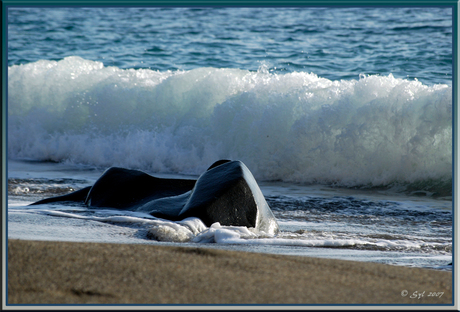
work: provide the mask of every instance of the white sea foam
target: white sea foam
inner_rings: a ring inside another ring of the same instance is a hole
[[[334,247],[338,248],[349,247],[359,247],[389,249],[393,250],[398,249],[420,249],[424,247],[447,246],[450,244],[437,243],[418,240],[405,240],[397,239],[393,240],[387,239],[376,239],[368,237],[354,238],[346,238],[334,235],[325,235],[322,233],[303,235],[296,235],[292,236],[292,233],[285,232],[278,235],[272,235],[264,233],[260,233],[246,227],[222,226],[217,222],[209,228],[200,233],[192,239],[193,242],[200,243],[234,244],[265,245],[291,246],[308,247]]]
[[[200,219],[192,217],[176,222],[156,218],[144,213],[133,212],[125,211],[121,212],[114,210],[102,210],[96,211],[96,215],[91,215],[91,216],[68,212],[64,211],[44,209],[36,209],[32,210],[22,210],[22,212],[28,212],[39,213],[59,217],[71,218],[118,224],[130,224],[138,226],[147,226],[148,236],[152,239],[159,241],[176,242],[188,242],[201,232],[207,229]],[[20,208],[19,210],[15,210],[15,213],[21,212]]]
[[[75,57],[68,57],[58,62],[44,60],[8,68],[8,157],[13,158],[28,158],[86,164],[104,167],[117,165],[157,172],[175,172],[189,174],[200,174],[217,159],[226,158],[242,160],[258,180],[277,180],[312,183],[332,183],[345,186],[368,185],[385,185],[395,182],[409,183],[421,181],[451,179],[452,165],[452,87],[445,85],[427,86],[416,80],[397,79],[392,76],[361,76],[355,80],[330,81],[312,73],[296,72],[281,74],[270,73],[262,66],[257,72],[235,69],[201,68],[188,71],[162,72],[145,69],[122,69]]]
[[[451,242],[423,237],[416,237],[408,235],[395,235],[392,239],[390,235],[385,235],[385,238],[372,235],[316,231],[302,231],[302,233],[282,231],[276,235],[241,226],[223,226],[218,223],[212,224],[208,229],[201,220],[193,217],[175,222],[156,218],[144,213],[121,211],[107,209],[97,210],[88,215],[89,210],[81,209],[71,209],[61,210],[12,207],[12,214],[36,213],[59,217],[79,219],[128,226],[145,230],[148,238],[156,241],[169,242],[186,242],[202,244],[213,243],[227,245],[287,246],[310,247],[347,248],[374,250],[422,251],[427,250],[434,254],[443,254],[451,249]]]
[[[252,238],[257,237],[254,231],[250,231],[247,227],[239,226],[221,226],[218,222],[213,224],[207,229],[195,237],[193,238],[193,242],[200,243],[230,243],[241,238]]]

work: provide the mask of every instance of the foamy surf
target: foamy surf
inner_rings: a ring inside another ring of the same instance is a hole
[[[28,158],[105,167],[114,165],[158,172],[197,174],[218,158],[242,159],[259,180],[276,180],[307,183],[323,183],[349,187],[412,184],[442,188],[451,183],[452,125],[452,86],[438,84],[427,86],[418,81],[385,76],[361,76],[355,80],[329,80],[307,72],[273,73],[262,65],[257,72],[237,69],[215,68],[199,68],[187,71],[155,71],[147,69],[121,69],[78,57],[68,57],[60,61],[42,61],[8,67],[8,157],[13,158]]]
[[[437,239],[429,239],[420,235],[416,236],[408,234],[402,235],[398,234],[372,235],[368,233],[356,234],[348,233],[337,228],[337,232],[328,232],[326,223],[323,230],[302,230],[292,231],[281,223],[283,231],[276,235],[241,226],[222,226],[217,222],[207,228],[199,218],[189,218],[179,221],[172,221],[156,218],[145,213],[105,209],[95,210],[82,208],[78,209],[61,207],[61,205],[51,205],[49,209],[39,209],[33,208],[26,209],[19,207],[14,208],[14,214],[39,214],[62,218],[70,218],[105,223],[125,227],[129,227],[144,231],[147,239],[162,242],[176,243],[219,244],[242,245],[315,247],[338,248],[352,248],[358,250],[371,250],[417,252],[443,253],[451,251],[451,242]],[[308,228],[308,223],[302,222],[302,226]]]

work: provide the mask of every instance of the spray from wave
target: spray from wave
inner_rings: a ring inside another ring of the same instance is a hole
[[[8,158],[28,158],[93,165],[98,167],[121,166],[156,172],[199,174],[218,158],[242,159],[259,180],[277,180],[306,183],[324,183],[349,187],[366,186],[410,185],[420,189],[438,188],[451,193],[452,165],[452,87],[447,85],[427,86],[416,80],[397,79],[392,76],[361,76],[356,80],[329,80],[307,72],[272,73],[263,65],[255,72],[237,69],[215,68],[199,68],[187,71],[162,72],[145,69],[123,69],[76,57],[68,57],[58,62],[43,60],[23,65],[16,65],[8,67]]]

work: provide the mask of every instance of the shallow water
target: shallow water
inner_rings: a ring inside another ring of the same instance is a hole
[[[449,270],[447,264],[452,261],[452,226],[451,201],[368,191],[358,191],[353,196],[353,190],[316,185],[307,186],[285,183],[260,183],[261,188],[280,226],[280,234],[270,235],[242,227],[222,227],[216,224],[208,228],[198,219],[194,218],[181,222],[172,222],[155,218],[145,213],[122,211],[111,209],[92,209],[79,205],[48,204],[35,206],[26,206],[31,202],[47,197],[57,195],[92,184],[102,172],[97,169],[52,163],[15,161],[9,160],[9,177],[8,238],[70,241],[157,244],[206,247],[280,254],[298,255],[377,262],[398,265],[421,267]]]

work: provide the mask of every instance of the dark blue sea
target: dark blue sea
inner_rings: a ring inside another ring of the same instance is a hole
[[[449,270],[452,255],[452,8],[356,7],[291,7],[206,7],[202,8],[164,7],[9,7],[7,12],[8,76],[8,238],[183,245],[346,259]],[[256,178],[282,230],[278,235],[269,236],[246,229],[218,227],[206,228],[199,219],[187,224],[160,220],[147,215],[54,204],[28,207],[28,203],[90,185],[110,166],[139,169],[156,176],[196,178],[215,161],[223,158],[243,161]],[[163,233],[153,241],[148,231]]]

